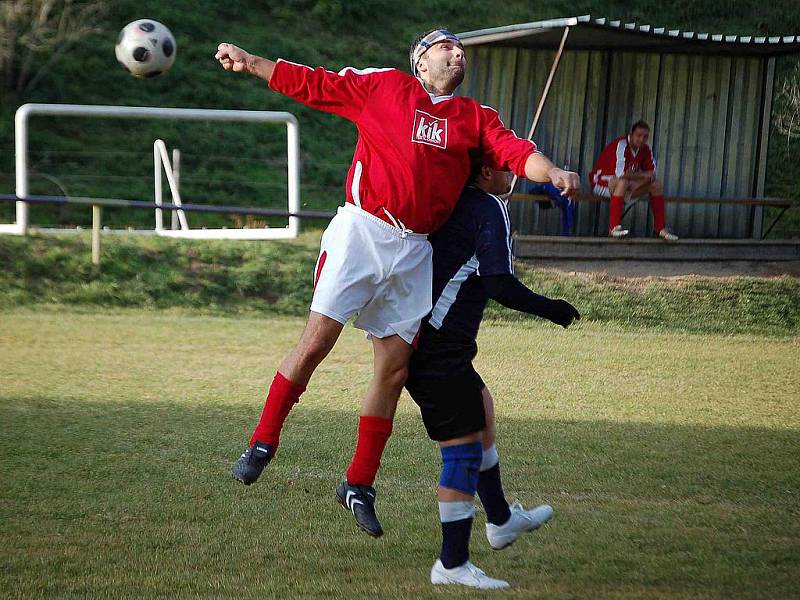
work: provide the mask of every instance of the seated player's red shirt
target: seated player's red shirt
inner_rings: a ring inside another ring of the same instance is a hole
[[[450,215],[468,178],[472,155],[499,170],[510,170],[523,177],[525,162],[537,148],[533,142],[519,138],[504,126],[496,110],[480,105],[471,98],[456,96],[432,97],[415,77],[395,69],[344,69],[338,73],[279,60],[272,74],[269,87],[313,108],[339,115],[355,123],[359,134],[352,164],[347,176],[346,199],[386,221],[419,233],[429,233],[439,228]]]
[[[604,148],[590,174],[590,181],[592,186],[597,185],[608,187],[610,179],[614,177],[620,178],[625,172],[636,171],[656,171],[656,165],[652,150],[646,143],[635,154],[629,145],[628,135],[623,135],[614,140]]]

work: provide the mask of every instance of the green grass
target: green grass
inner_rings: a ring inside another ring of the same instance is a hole
[[[385,598],[495,597],[430,587],[426,577],[437,552],[438,526],[434,494],[439,458],[410,401],[404,396],[378,482],[378,510],[388,534],[376,541],[355,530],[350,516],[333,502],[333,488],[351,456],[358,403],[370,375],[370,351],[361,334],[349,327],[288,421],[280,453],[259,484],[248,489],[231,482],[228,469],[249,434],[275,365],[299,334],[303,320],[248,317],[231,318],[134,310],[84,313],[24,308],[0,312],[0,555],[0,586],[6,597],[90,597]],[[798,339],[620,330],[614,326],[585,322],[567,331],[541,323],[485,325],[477,365],[496,397],[504,480],[510,499],[554,504],[555,520],[503,552],[491,552],[482,534],[483,516],[477,515],[471,558],[491,574],[512,580],[514,598],[782,598],[797,597],[796,576],[800,563],[798,508],[800,433]]]
[[[64,305],[86,309],[111,308],[186,309],[214,314],[305,315],[312,292],[312,271],[318,252],[319,232],[308,231],[295,241],[238,243],[103,236],[101,269],[92,266],[88,234],[81,236],[0,237],[0,310],[23,305]],[[572,274],[534,268],[518,262],[517,273],[534,291],[552,297],[561,297],[573,302],[587,321],[608,323],[634,330],[643,328],[729,334],[796,335],[800,332],[800,279],[792,277],[762,278],[705,278],[701,277],[628,279],[609,277],[603,274]],[[530,318],[491,303],[486,315],[491,319],[514,322],[526,321]]]

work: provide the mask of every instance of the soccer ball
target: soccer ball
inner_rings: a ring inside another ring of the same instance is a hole
[[[173,35],[167,27],[160,23],[151,19],[142,19],[131,22],[120,31],[115,48],[116,58],[125,69],[132,75],[139,78],[148,78],[157,76],[169,70],[174,62],[176,54],[176,43]]]

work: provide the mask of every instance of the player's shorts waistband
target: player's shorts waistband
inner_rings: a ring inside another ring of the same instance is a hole
[[[338,212],[342,211],[351,213],[372,222],[386,231],[400,238],[417,241],[422,241],[427,240],[427,234],[416,233],[396,227],[383,219],[356,206],[350,202],[346,202],[344,205],[339,207]]]

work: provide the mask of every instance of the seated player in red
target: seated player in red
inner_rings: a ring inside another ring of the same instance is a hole
[[[629,230],[623,229],[620,223],[625,197],[635,198],[649,193],[650,205],[654,218],[654,228],[659,237],[667,241],[675,241],[679,237],[667,229],[665,223],[665,208],[662,185],[656,177],[656,162],[648,142],[650,131],[649,125],[642,120],[634,123],[629,134],[617,138],[607,145],[600,155],[590,174],[590,181],[595,194],[610,198],[609,235],[615,238],[628,236]]]
[[[359,136],[346,184],[346,201],[323,234],[319,259],[314,271],[315,288],[306,327],[299,341],[279,365],[258,423],[244,452],[232,467],[233,478],[247,485],[253,484],[276,454],[284,422],[306,388],[314,372],[334,346],[346,322],[355,317],[354,325],[370,334],[373,350],[373,376],[362,404],[355,452],[345,478],[335,491],[340,502],[352,512],[360,528],[378,537],[383,531],[375,513],[373,483],[391,429],[398,398],[406,379],[408,362],[421,320],[431,309],[431,248],[426,236],[440,227],[451,214],[470,172],[470,156],[481,155],[497,168],[510,169],[521,177],[550,182],[571,194],[580,187],[577,174],[556,168],[529,140],[521,139],[503,125],[497,112],[467,97],[453,94],[464,78],[466,60],[460,39],[449,31],[437,29],[417,37],[410,54],[412,75],[394,68],[343,69],[339,73],[282,60],[272,61],[227,43],[219,44],[216,58],[225,70],[253,75],[266,82],[269,88],[315,109],[335,114],[356,124]]]
[[[491,578],[469,561],[469,542],[474,510],[474,498],[476,490],[487,514],[486,536],[492,548],[502,549],[514,542],[521,533],[536,529],[551,518],[554,510],[547,504],[526,511],[521,505],[508,506],[500,480],[499,459],[495,443],[494,407],[491,394],[471,363],[477,353],[476,337],[487,301],[491,298],[512,309],[539,316],[565,327],[580,317],[578,311],[565,300],[554,300],[535,294],[513,275],[510,222],[506,202],[499,197],[510,190],[510,173],[479,165],[473,172],[472,181],[464,190],[453,214],[443,227],[429,237],[433,250],[433,311],[423,323],[416,352],[412,355],[406,388],[419,407],[429,437],[439,442],[443,464],[437,493],[442,532],[441,552],[431,571],[431,583],[436,584],[456,584],[485,589],[509,588],[507,581]]]

